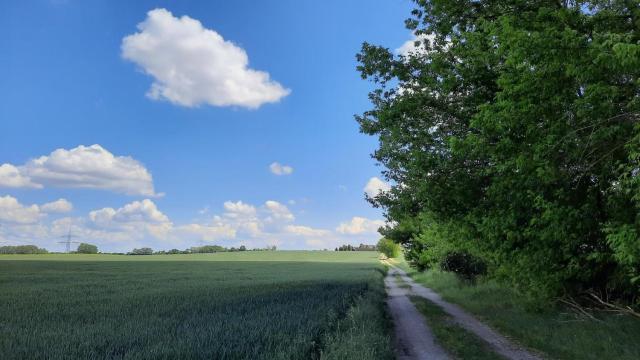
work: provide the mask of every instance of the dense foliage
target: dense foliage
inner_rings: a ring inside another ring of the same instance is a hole
[[[360,243],[359,246],[354,246],[349,244],[345,245],[342,245],[336,248],[335,247],[335,251],[375,251],[377,250],[375,245],[368,245]]]
[[[440,268],[445,271],[452,272],[456,274],[463,279],[468,280],[474,280],[479,276],[486,274],[486,263],[474,255],[464,252],[452,251],[444,255],[444,256],[440,263]]]
[[[400,246],[393,241],[393,240],[382,237],[377,244],[377,250],[389,258],[395,258],[399,256],[401,252]]]
[[[127,254],[132,255],[153,255],[153,249],[152,249],[148,247],[144,247],[142,248],[135,248],[130,252]]]
[[[382,270],[375,254],[362,252],[249,252],[156,256],[75,255],[73,262],[65,255],[40,256],[36,261],[0,259],[0,351],[3,359],[270,359],[391,359],[391,343],[383,310],[385,294],[382,284]]]
[[[77,249],[77,253],[84,254],[96,254],[98,253],[98,249],[96,245],[89,244],[85,243],[80,243]]]
[[[41,248],[36,247],[38,246],[32,245],[20,245],[16,246],[0,246],[0,254],[45,254],[49,252],[45,249]]]
[[[365,43],[358,57],[361,75],[379,84],[369,95],[374,107],[357,118],[364,133],[379,137],[380,145],[373,157],[386,167],[385,176],[395,186],[370,201],[385,209],[388,217],[395,225],[384,230],[385,236],[405,245],[410,262],[423,267],[437,266],[450,251],[464,252],[479,257],[487,264],[490,275],[509,282],[532,295],[548,297],[589,292],[637,304],[640,293],[640,180],[638,176],[640,157],[639,93],[640,57],[640,7],[638,1],[419,0],[406,26],[417,35],[414,51],[399,56],[388,49]]]

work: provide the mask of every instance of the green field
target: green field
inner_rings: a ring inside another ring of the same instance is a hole
[[[391,357],[389,326],[384,310],[383,270],[374,252],[248,252],[187,255],[138,256],[96,255],[48,255],[0,256],[0,357],[4,359],[33,358],[65,359],[78,358],[154,359],[159,358],[258,359],[344,358],[383,359]]]

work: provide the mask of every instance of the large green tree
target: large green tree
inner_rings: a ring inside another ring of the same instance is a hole
[[[77,249],[77,253],[84,254],[97,254],[98,252],[98,248],[96,245],[85,243],[80,243]]]
[[[395,225],[385,230],[385,235],[404,244],[411,262],[424,268],[439,263],[448,252],[461,251],[482,257],[489,265],[490,275],[510,281],[529,293],[548,297],[588,291],[637,302],[640,286],[639,149],[640,6],[638,1],[531,1],[419,0],[406,26],[416,35],[415,50],[399,55],[384,47],[364,44],[358,58],[361,75],[379,85],[369,94],[374,108],[357,117],[362,132],[379,137],[380,145],[372,156],[385,166],[384,176],[395,186],[370,201],[383,209]]]

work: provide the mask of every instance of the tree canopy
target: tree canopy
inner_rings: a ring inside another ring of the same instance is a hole
[[[98,252],[98,247],[95,245],[84,243],[80,243],[77,249],[77,253],[86,254],[97,254]]]
[[[405,245],[410,262],[423,269],[439,265],[449,252],[470,254],[486,262],[489,275],[512,283],[533,296],[551,297],[588,291],[637,303],[640,290],[639,148],[640,5],[638,1],[532,1],[418,0],[406,27],[417,36],[413,51],[399,55],[386,48],[365,43],[357,57],[361,76],[377,84],[370,96],[373,107],[356,118],[363,133],[379,137],[379,147],[372,156],[385,167],[384,176],[392,183],[392,189],[369,200],[382,209],[393,225],[383,230],[385,236]]]

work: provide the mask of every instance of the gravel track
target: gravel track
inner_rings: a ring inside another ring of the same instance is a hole
[[[447,302],[432,290],[417,283],[406,274],[403,270],[392,266],[389,270],[387,277],[393,283],[393,276],[398,275],[407,284],[412,288],[408,291],[413,295],[416,295],[424,298],[439,306],[448,314],[452,317],[454,321],[486,342],[492,349],[492,350],[508,359],[517,360],[542,360],[542,357],[527,350],[511,341],[495,331],[485,324],[478,320],[458,306]],[[437,357],[426,357],[429,359],[441,359]],[[405,326],[400,324],[395,327]],[[405,293],[404,298],[408,299]],[[413,310],[417,311],[414,306]]]

